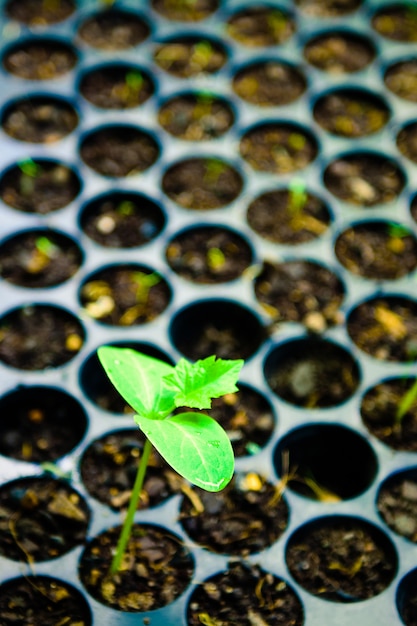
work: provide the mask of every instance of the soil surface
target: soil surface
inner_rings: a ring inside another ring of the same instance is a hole
[[[388,296],[371,298],[356,307],[350,314],[347,321],[347,330],[352,340],[361,350],[375,358],[386,361],[403,362],[414,362],[417,358],[417,302],[404,297]]]
[[[180,2],[173,2],[170,0],[151,0],[151,6],[155,11],[170,21],[195,22],[203,20],[216,11],[219,5],[219,0],[187,0]]]
[[[77,318],[66,310],[52,306],[39,304],[21,306],[6,313],[0,320],[0,361],[17,369],[34,371],[46,369],[63,365],[73,358],[79,351],[84,343],[85,333],[83,328]]]
[[[310,331],[323,332],[327,327],[341,322],[342,318],[339,310],[344,298],[345,289],[342,283],[336,275],[324,266],[310,261],[295,260],[278,263],[273,263],[269,261],[264,261],[261,272],[256,278],[254,284],[255,296],[267,313],[272,317],[274,322],[295,322],[304,324]]]
[[[192,228],[181,232],[172,239],[166,249],[166,258],[170,267],[183,278],[192,282],[202,284],[211,284],[227,282],[239,278],[252,262],[253,253],[250,246],[239,234],[227,228],[206,225]]]
[[[400,151],[405,157],[409,159],[415,163],[417,163],[417,122],[412,122],[403,127],[403,129],[398,133],[396,141],[397,146]]]
[[[415,570],[413,570],[407,577],[408,588],[405,593],[401,600],[399,608],[400,615],[403,622],[406,626],[417,626],[417,594],[415,590]]]
[[[324,173],[324,184],[331,193],[345,202],[363,207],[372,207],[376,205],[391,202],[396,199],[401,192],[405,184],[404,174],[397,164],[389,158],[377,153],[365,152],[354,152],[340,157],[329,164]]]
[[[171,298],[171,290],[167,282],[157,272],[153,272],[150,268],[133,264],[109,266],[90,275],[81,287],[80,300],[86,314],[102,324],[113,326],[127,326],[145,324],[159,316],[167,307]]]
[[[244,100],[253,104],[266,107],[286,105],[298,99],[304,92],[307,86],[305,77],[299,69],[288,64],[273,60],[268,60],[247,65],[238,71],[233,78],[233,89],[238,96]]]
[[[227,23],[227,34],[244,46],[256,47],[273,46],[282,44],[288,40],[295,32],[295,22],[288,14],[277,8],[271,7],[252,7],[235,12]]]
[[[122,50],[136,46],[148,37],[150,30],[147,24],[134,13],[120,9],[110,8],[97,13],[86,19],[79,28],[78,33],[83,42],[94,48],[105,50]]]
[[[278,174],[284,174],[303,169],[316,158],[318,151],[317,142],[311,133],[295,124],[284,122],[277,122],[257,125],[245,133],[240,143],[240,154],[255,171],[263,171]]]
[[[359,519],[334,516],[315,520],[296,531],[290,539],[286,552],[286,561],[292,575],[301,586],[314,595],[333,602],[344,603],[358,602],[378,595],[390,584],[396,573],[397,559],[394,548],[382,532]]]
[[[170,167],[165,173],[162,180],[162,189],[169,198],[184,208],[200,210],[210,210],[224,207],[236,199],[242,191],[243,183],[242,177],[236,169],[225,161],[214,157],[198,158],[180,161]]]
[[[158,123],[170,134],[186,141],[204,141],[217,138],[225,134],[233,125],[235,117],[232,108],[226,100],[211,94],[203,93],[191,93],[177,96],[164,103],[158,113]]]
[[[90,609],[82,594],[72,586],[63,581],[49,577],[36,575],[17,578],[7,581],[0,586],[0,614],[3,626],[32,626],[36,623],[46,626],[56,626],[60,624],[71,626],[91,626],[92,618]]]
[[[310,241],[323,234],[327,229],[331,220],[328,208],[321,199],[307,192],[297,195],[289,189],[281,189],[264,193],[250,203],[247,213],[247,220],[251,228],[260,236],[275,243],[295,245]]]
[[[372,26],[379,34],[389,39],[406,43],[410,43],[417,42],[417,13],[413,4],[408,4],[399,2],[382,8],[377,11],[372,19]]]
[[[133,126],[123,125],[116,125],[99,128],[90,132],[83,140],[80,147],[80,155],[84,162],[95,171],[104,176],[120,178],[135,175],[151,167],[159,157],[159,148],[157,143],[151,135]]]
[[[337,257],[344,267],[356,275],[375,280],[393,280],[403,277],[417,268],[417,241],[411,230],[398,223],[377,221],[357,224],[345,230],[336,240],[335,251]]]
[[[378,511],[384,521],[391,530],[412,542],[417,544],[417,477],[416,472],[405,472],[395,474],[387,479],[379,490],[377,500],[377,505]]]
[[[108,573],[121,528],[113,528],[95,537],[87,546],[81,557],[79,572],[82,583],[90,594],[99,602],[119,611],[140,612],[153,610],[168,605],[182,594],[191,582],[194,570],[194,565],[192,557],[186,548],[175,535],[160,527],[135,524],[132,529],[121,570],[114,575]]]
[[[81,189],[81,182],[75,171],[58,161],[38,159],[27,159],[10,168],[5,172],[0,180],[0,197],[8,206],[27,213],[36,213],[43,215],[65,207],[78,195]]]
[[[148,73],[135,66],[121,63],[113,63],[108,65],[101,65],[86,72],[82,78],[79,87],[80,92],[84,98],[99,108],[119,110],[137,107],[149,99],[154,92],[155,88],[152,80]]]
[[[58,2],[45,2],[45,0],[7,0],[5,8],[6,14],[12,19],[32,27],[39,27],[60,22],[68,18],[74,12],[76,7],[74,0],[61,0]]]
[[[22,232],[9,238],[0,245],[0,276],[5,280],[13,284],[28,288],[43,288],[58,285],[69,279],[77,272],[82,262],[83,255],[77,244],[67,236],[55,231],[41,230],[36,230]]]
[[[320,70],[334,74],[354,73],[363,69],[371,63],[375,57],[376,51],[371,41],[366,38],[353,33],[344,31],[336,32],[332,31],[312,38],[304,47],[304,57],[309,63]]]
[[[49,96],[36,95],[29,97],[25,97],[8,105],[3,113],[1,122],[3,130],[14,139],[30,143],[53,143],[62,139],[72,132],[78,125],[78,114],[71,104],[62,99]]]
[[[0,489],[0,554],[12,560],[26,562],[39,562],[57,558],[85,542],[90,516],[89,509],[79,494],[64,481],[42,477],[29,477],[6,483]]]
[[[8,49],[2,60],[4,68],[10,73],[21,78],[28,80],[51,80],[62,76],[69,72],[76,65],[78,58],[74,49],[68,44],[61,41],[48,38],[38,38],[19,42]]]
[[[417,406],[415,402],[402,418],[398,419],[397,414],[401,401],[415,380],[406,376],[403,378],[391,379],[383,381],[367,391],[363,397],[360,409],[362,420],[370,433],[392,449],[412,452],[417,452]]]
[[[204,74],[213,74],[219,71],[223,67],[228,57],[223,45],[219,42],[211,39],[188,36],[186,37],[171,39],[165,43],[157,47],[154,56],[154,60],[158,67],[171,74],[179,78],[189,78]]]
[[[413,102],[417,102],[417,58],[410,58],[412,59],[391,64],[385,73],[384,78],[384,82],[387,88],[400,98]]]
[[[309,16],[321,18],[347,15],[357,10],[361,5],[363,0],[295,0],[295,4],[299,7],[302,12]]]
[[[180,521],[187,534],[197,543],[206,549],[215,553],[244,556],[259,552],[276,542],[288,526],[288,508],[286,503],[273,485],[256,473],[251,472],[246,474],[236,474],[229,485],[221,492],[211,493],[195,487],[190,488],[192,492],[184,497],[180,511]]]
[[[222,624],[222,626],[248,626],[272,624],[276,626],[304,626],[304,613],[302,605],[294,591],[285,581],[270,573],[263,570],[257,565],[250,565],[249,563],[231,562],[228,570],[210,578],[199,584],[190,599],[187,614],[187,625],[192,626],[199,626],[204,623],[211,624]]]

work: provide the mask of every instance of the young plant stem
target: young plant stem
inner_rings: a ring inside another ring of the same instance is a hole
[[[411,387],[404,395],[401,399],[395,416],[395,420],[397,425],[401,424],[403,418],[407,412],[411,409],[415,402],[417,398],[417,377],[415,381]]]
[[[119,571],[122,560],[124,556],[131,532],[134,521],[134,517],[137,507],[144,480],[150,454],[152,449],[152,445],[150,441],[146,439],[143,449],[135,481],[130,499],[129,505],[119,538],[116,550],[110,568],[110,573],[114,574]]]

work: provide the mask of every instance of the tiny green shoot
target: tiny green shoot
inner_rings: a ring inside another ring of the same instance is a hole
[[[44,255],[50,259],[54,257],[58,250],[57,246],[53,244],[49,238],[45,236],[41,236],[36,239],[35,244],[37,251]]]
[[[408,390],[402,397],[399,403],[395,417],[395,421],[398,426],[402,421],[407,412],[410,410],[415,403],[417,399],[417,377],[412,386]]]
[[[130,349],[105,346],[98,348],[98,357],[107,375],[114,386],[136,413],[134,420],[146,438],[127,512],[109,572],[113,574],[120,569],[133,525],[150,454],[153,446],[171,467],[187,480],[201,488],[213,492],[220,491],[230,482],[234,471],[234,458],[232,446],[224,429],[212,418],[206,414],[188,411],[172,416],[174,409],[185,406],[198,409],[210,408],[212,399],[237,391],[236,383],[243,364],[243,360],[223,360],[214,356],[192,363],[183,358],[174,366]]]
[[[289,211],[294,214],[300,213],[304,207],[307,200],[307,196],[305,183],[303,179],[297,178],[293,178],[289,184]]]
[[[158,284],[161,280],[161,276],[155,272],[148,274],[139,271],[133,273],[133,279],[137,285],[136,298],[137,302],[146,303],[148,299],[149,293],[150,288]]]
[[[39,165],[34,162],[30,157],[26,159],[22,160],[18,163],[19,168],[24,175],[34,178],[38,175],[41,169]]]
[[[209,267],[212,271],[217,271],[221,269],[225,264],[226,260],[225,256],[221,249],[215,247],[211,247],[207,252],[207,263]]]
[[[125,80],[126,84],[130,91],[136,94],[141,90],[143,83],[143,77],[141,73],[137,71],[131,71],[126,74]]]

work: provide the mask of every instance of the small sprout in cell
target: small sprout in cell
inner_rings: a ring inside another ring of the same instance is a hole
[[[288,143],[289,147],[296,151],[299,151],[303,149],[306,144],[306,137],[298,133],[291,133],[288,139]]]
[[[211,247],[207,252],[207,263],[210,269],[215,272],[220,270],[225,266],[226,258],[222,250],[216,247]]]
[[[211,44],[207,41],[201,41],[194,45],[191,57],[191,61],[203,69],[209,64],[213,51]]]
[[[133,281],[137,284],[136,297],[137,302],[142,303],[146,303],[148,299],[150,289],[154,286],[161,282],[161,276],[155,272],[148,274],[139,271],[132,274]]]
[[[234,470],[234,459],[233,450],[226,432],[214,419],[204,413],[188,412],[172,415],[175,408],[185,406],[198,409],[210,409],[212,399],[237,391],[236,385],[243,361],[218,359],[214,356],[192,363],[183,358],[174,366],[130,349],[117,348],[105,346],[98,349],[99,360],[111,382],[125,400],[137,413],[134,417],[135,422],[146,438],[128,508],[110,570],[111,575],[117,573],[123,565],[123,560],[141,493],[149,457],[153,446],[171,467],[182,477],[201,488],[213,492],[221,491],[231,480]]]
[[[401,429],[402,423],[404,418],[409,411],[416,405],[417,399],[417,377],[414,382],[408,390],[404,394],[401,398],[399,403],[397,409],[395,416],[395,425],[397,430]]]
[[[279,39],[281,34],[285,31],[287,23],[286,17],[279,11],[273,11],[267,16],[267,21],[268,27],[275,37]]]
[[[52,242],[49,238],[45,236],[40,236],[42,237],[37,238],[35,242],[36,249],[41,253],[50,259],[55,258],[58,252],[59,252],[59,248],[54,244]]]
[[[35,181],[38,176],[42,173],[42,168],[30,158],[19,161],[18,166],[21,172],[19,184],[20,189],[20,193],[24,196],[30,196],[34,192],[35,186]]]
[[[293,178],[289,185],[289,201],[288,210],[293,214],[299,214],[303,209],[306,203],[307,199],[306,186],[304,180],[300,178]]]
[[[211,158],[206,160],[206,164],[204,178],[204,182],[208,184],[215,184],[218,180],[221,175],[227,170],[227,165],[220,160]]]
[[[135,210],[135,206],[133,202],[129,200],[125,200],[121,202],[117,205],[116,211],[117,213],[123,216],[128,216],[133,215]]]
[[[144,82],[143,77],[141,73],[137,71],[131,71],[126,74],[125,81],[126,85],[131,93],[137,95],[140,91]]]
[[[43,462],[40,466],[44,472],[51,475],[56,478],[59,478],[65,480],[71,480],[71,471],[65,471],[60,468],[57,464],[50,462]]]

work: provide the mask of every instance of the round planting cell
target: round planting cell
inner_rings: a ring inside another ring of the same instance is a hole
[[[187,613],[187,626],[200,626],[204,618],[208,624],[221,623],[227,625],[238,624],[242,626],[251,626],[255,624],[287,624],[293,626],[304,626],[304,613],[302,605],[297,595],[289,584],[284,580],[258,566],[247,563],[231,562],[228,569],[200,583],[189,599]]]
[[[394,62],[389,65],[384,75],[384,82],[386,87],[392,92],[400,98],[413,102],[417,102],[417,58],[414,57],[403,61]]]
[[[73,69],[77,62],[78,58],[76,51],[70,44],[61,40],[47,37],[39,37],[20,40],[10,46],[3,55],[2,59],[2,63],[7,72],[21,78],[28,80],[53,80],[66,74]]]
[[[285,342],[273,348],[269,353],[264,363],[264,373],[268,384],[272,391],[282,399],[291,404],[308,409],[333,407],[342,404],[354,394],[360,381],[360,371],[358,365],[351,355],[344,347],[320,338],[300,338]]]
[[[369,221],[355,224],[343,231],[338,237],[335,244],[335,252],[338,259],[349,271],[356,275],[375,280],[393,280],[398,279],[414,271],[417,266],[417,241],[412,231],[401,224],[396,222],[378,221]]]
[[[38,229],[33,229],[21,232],[9,237],[0,244],[0,277],[10,283],[28,288],[43,288],[58,285],[70,279],[78,270],[83,260],[83,253],[75,241],[64,234],[54,230]]]
[[[221,208],[233,202],[241,193],[243,185],[243,180],[239,172],[231,165],[223,159],[212,157],[197,157],[175,163],[169,167],[163,175],[162,188],[165,194],[176,203],[186,209],[209,210]]]
[[[1,114],[1,125],[5,133],[14,139],[25,142],[32,143],[49,144],[59,141],[71,133],[79,124],[78,114],[72,104],[62,98],[49,95],[35,94],[24,96],[7,104]]]
[[[364,0],[343,0],[342,2],[339,0],[295,0],[295,4],[299,7],[302,12],[311,17],[324,18],[335,17],[349,15],[358,9]]]
[[[21,386],[0,397],[0,407],[2,427],[2,436],[0,440],[0,454],[11,458],[33,463],[53,462],[69,453],[80,443],[84,436],[87,428],[87,415],[83,407],[76,399],[60,389],[46,386]]]
[[[131,176],[146,170],[152,166],[159,157],[160,150],[157,142],[151,135],[135,126],[124,124],[115,124],[90,130],[83,138],[79,149],[82,160],[92,169],[103,176],[118,178]]]
[[[167,262],[172,270],[184,278],[194,283],[205,284],[222,283],[238,279],[251,264],[253,259],[253,252],[248,242],[235,231],[225,227],[206,225],[202,225],[183,230],[172,238],[168,244],[165,253]]]
[[[306,591],[323,599],[338,603],[358,602],[374,597],[386,589],[396,575],[398,559],[395,548],[388,537],[377,527],[362,519],[348,516],[327,516],[315,519],[300,527],[291,535],[286,548],[286,562],[293,577]]]
[[[417,468],[415,467],[391,474],[380,486],[378,491],[376,504],[378,512],[385,523],[392,531],[414,543],[417,543]]]
[[[146,22],[135,13],[119,8],[110,7],[93,14],[86,18],[80,25],[78,30],[78,34],[83,43],[100,50],[124,50],[136,46],[146,39],[150,33],[150,29]]]
[[[162,527],[144,524],[135,525],[132,529],[128,544],[123,568],[114,576],[110,574],[109,570],[115,548],[121,529],[120,527],[108,529],[92,539],[87,545],[81,557],[79,567],[79,575],[85,588],[97,601],[114,609],[127,612],[142,612],[156,609],[168,605],[181,595],[191,582],[194,571],[194,563],[191,554],[178,537]]]
[[[222,42],[203,35],[199,36],[195,36],[173,37],[156,47],[154,55],[154,60],[157,66],[168,73],[179,78],[190,78],[204,74],[213,74],[218,72],[224,65],[229,58]]]
[[[194,360],[206,358],[214,354],[221,358],[230,359],[249,359],[258,349],[266,337],[265,331],[257,317],[248,309],[233,301],[222,299],[210,299],[195,302],[185,307],[174,316],[170,325],[170,338],[176,349],[189,359]]]
[[[26,576],[7,580],[0,585],[0,611],[3,626],[28,626],[37,622],[45,626],[56,626],[60,624],[68,624],[80,626],[92,626],[92,617],[90,608],[85,598],[76,588],[61,580],[47,576],[36,575]]]
[[[148,72],[137,66],[124,63],[110,63],[93,67],[84,73],[79,84],[78,88],[82,96],[95,106],[101,109],[111,109],[120,110],[134,108],[147,101],[152,95],[155,89],[153,81]]]
[[[394,4],[386,5],[375,12],[370,23],[377,33],[391,40],[407,43],[412,43],[417,42],[417,15],[414,9],[413,5],[400,2]]]
[[[274,451],[274,464],[277,474],[289,489],[308,498],[326,503],[352,499],[360,495],[373,483],[377,470],[377,461],[374,451],[368,442],[353,430],[333,424],[314,424],[314,426],[303,426],[292,431],[280,440]],[[355,462],[351,463],[354,450]]]
[[[242,45],[252,47],[258,47],[273,46],[283,44],[291,38],[296,29],[294,20],[288,13],[280,8],[273,6],[251,6],[237,11],[227,20],[227,34]]]
[[[417,302],[402,296],[376,296],[365,301],[353,308],[347,319],[347,330],[352,340],[361,350],[377,359],[388,361],[407,362],[414,362],[417,358]]]
[[[12,560],[26,562],[39,562],[57,558],[85,542],[90,518],[90,512],[81,495],[65,481],[42,477],[27,477],[3,484],[0,488],[0,554]]]
[[[79,320],[70,312],[62,308],[45,304],[27,304],[7,312],[0,318],[0,361],[20,370],[43,370],[63,365],[75,357],[83,345],[85,338],[85,331]]]
[[[396,600],[397,608],[401,619],[405,626],[416,626],[417,622],[417,595],[416,591],[417,585],[417,568],[416,568],[403,577],[400,582],[397,589]]]
[[[187,141],[204,141],[218,138],[226,133],[234,123],[235,118],[233,109],[227,100],[211,93],[203,92],[186,93],[175,96],[164,102],[158,113],[158,121],[162,128],[171,135]]]
[[[112,191],[89,200],[82,209],[79,220],[82,229],[86,235],[102,246],[118,248],[129,248],[142,246],[156,238],[164,228],[166,223],[166,217],[160,205],[150,198],[139,193],[119,190],[121,191]]]
[[[74,0],[60,0],[58,3],[54,2],[45,2],[45,0],[8,0],[5,5],[5,10],[8,17],[21,23],[33,27],[44,27],[47,25],[58,23],[65,20],[74,13],[76,7]]]
[[[307,43],[304,48],[304,56],[308,63],[321,70],[333,74],[355,73],[362,70],[366,67],[374,60],[376,53],[375,48],[371,40],[366,37],[350,31],[332,29],[331,31],[325,31],[312,37]]]
[[[232,85],[234,91],[241,99],[255,105],[264,107],[279,106],[288,104],[298,99],[304,92],[307,86],[305,77],[301,70],[295,67],[283,62],[271,59],[264,61],[252,63],[241,68],[234,76]]]
[[[287,527],[289,513],[287,505],[280,491],[260,475],[254,472],[236,474],[227,487],[220,492],[214,493],[205,491],[197,487],[190,487],[190,493],[184,495],[180,510],[179,519],[185,531],[199,545],[212,552],[237,556],[245,556],[259,552],[276,542]]]
[[[406,124],[400,131],[397,136],[396,141],[397,146],[400,152],[408,159],[417,164],[417,121],[413,121],[413,122]]]
[[[170,0],[151,0],[150,4],[154,10],[168,20],[184,22],[197,22],[205,19],[215,12],[219,6],[219,0],[193,0],[193,2],[183,2],[177,3]]]
[[[120,264],[104,267],[89,275],[83,283],[80,289],[79,298],[86,314],[102,324],[110,326],[127,326],[145,324],[156,318],[166,309],[170,302],[172,294],[170,286],[160,274],[148,267],[137,264]]]
[[[65,207],[73,201],[81,190],[81,181],[77,173],[69,166],[61,162],[51,159],[36,158],[36,159],[27,158],[8,168],[2,175],[0,179],[0,196],[3,202],[15,209],[27,213],[35,213],[43,215]]]

